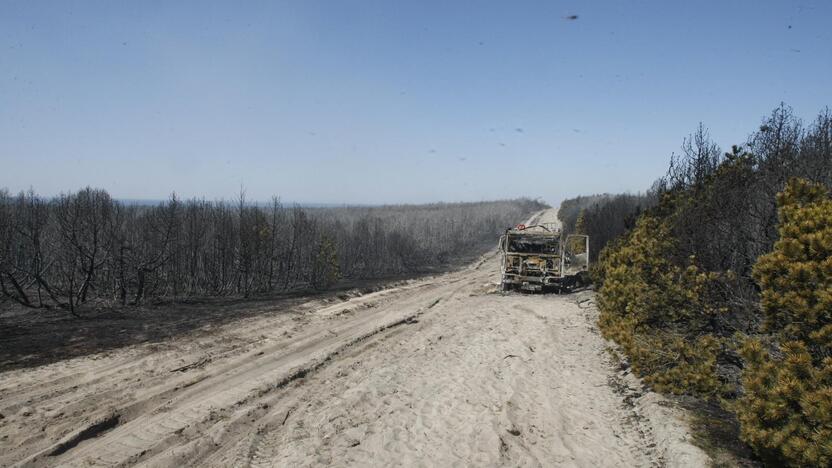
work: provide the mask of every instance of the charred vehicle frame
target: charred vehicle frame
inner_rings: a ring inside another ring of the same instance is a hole
[[[561,229],[551,222],[529,226],[520,225],[507,229],[500,239],[499,247],[502,255],[501,268],[501,289],[505,291],[516,289],[531,291],[555,291],[560,292],[585,283],[588,270],[589,248],[589,236],[578,234],[571,234],[564,237]]]

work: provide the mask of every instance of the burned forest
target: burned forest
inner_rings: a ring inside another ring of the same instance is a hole
[[[543,207],[541,203],[526,199],[489,202],[367,207],[313,208],[282,205],[277,197],[267,204],[249,203],[243,193],[235,202],[171,199],[154,205],[136,205],[115,200],[104,190],[88,188],[48,199],[30,191],[12,195],[0,190],[0,307],[22,306],[31,309],[59,309],[78,316],[87,308],[138,305],[154,300],[209,296],[244,296],[299,289],[322,290],[332,286],[342,279],[378,279],[430,271],[448,264],[450,260],[479,253],[492,246],[495,238],[506,226]]]

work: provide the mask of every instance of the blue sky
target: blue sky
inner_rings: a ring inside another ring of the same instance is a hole
[[[230,198],[244,185],[250,198],[264,200],[277,193],[285,200],[332,203],[375,203],[480,200],[527,195],[553,201],[583,193],[643,190],[665,171],[669,156],[702,120],[723,149],[742,141],[781,100],[808,121],[832,100],[832,1],[586,1],[498,2],[396,1],[196,2],[32,1],[0,2],[0,186],[15,191],[31,188],[48,195],[92,185],[121,198],[164,198],[174,191],[183,197]]]

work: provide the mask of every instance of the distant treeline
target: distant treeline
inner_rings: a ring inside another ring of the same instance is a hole
[[[623,234],[633,227],[638,216],[645,210],[655,205],[657,201],[656,192],[651,190],[644,194],[602,194],[587,196],[581,196],[563,201],[559,208],[558,215],[565,232],[572,233],[585,234],[589,236],[590,244],[590,261],[596,261],[600,252],[609,242]]]
[[[832,198],[832,112],[825,110],[808,126],[783,105],[775,110],[744,143],[723,154],[702,126],[684,142],[681,154],[671,157],[669,171],[650,189],[644,203],[631,201],[615,208],[615,196],[596,200],[577,215],[574,229],[595,232],[608,222],[621,232],[601,253],[594,275],[600,288],[600,326],[606,336],[620,343],[634,370],[659,391],[688,394],[718,402],[740,422],[741,436],[768,465],[832,466]]]
[[[92,304],[101,306],[139,304],[151,298],[175,298],[204,295],[247,295],[308,287],[327,288],[342,278],[371,279],[418,272],[442,264],[451,258],[480,252],[494,243],[500,231],[544,207],[541,203],[526,199],[487,202],[345,208],[318,208],[284,207],[276,197],[269,206],[248,203],[243,193],[234,203],[172,198],[156,205],[128,204],[114,201],[105,190],[89,188],[47,199],[31,191],[14,195],[0,189],[0,302],[34,308],[62,308],[74,314]]]

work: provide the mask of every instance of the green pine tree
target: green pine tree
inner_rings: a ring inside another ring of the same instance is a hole
[[[793,178],[778,197],[780,238],[770,253],[760,257],[754,269],[754,275],[761,288],[761,304],[765,318],[764,330],[773,334],[779,343],[776,352],[769,352],[759,340],[747,340],[742,349],[747,364],[743,377],[745,395],[736,407],[743,438],[762,455],[772,457],[791,466],[832,466],[832,201],[826,188],[819,184]]]
[[[314,261],[312,275],[312,286],[318,289],[325,289],[335,284],[341,277],[340,272],[338,255],[336,246],[332,239],[326,235],[322,235],[320,239]]]

